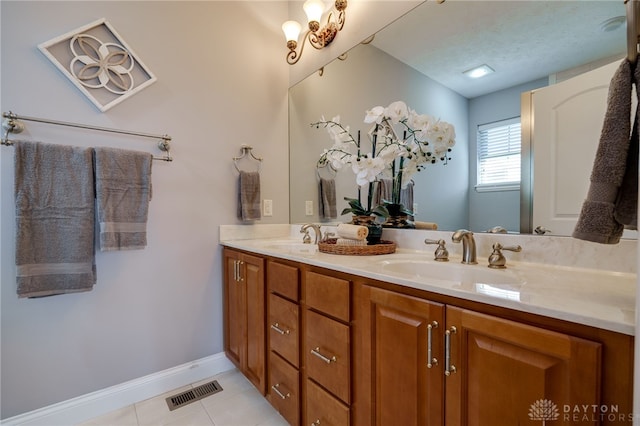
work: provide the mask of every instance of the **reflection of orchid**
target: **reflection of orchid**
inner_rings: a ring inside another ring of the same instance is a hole
[[[322,166],[329,163],[337,170],[349,164],[355,174],[358,186],[373,182],[384,176],[393,179],[392,200],[386,200],[396,204],[400,204],[400,189],[408,184],[414,174],[424,169],[426,165],[441,161],[445,163],[449,160],[448,155],[455,143],[455,131],[453,125],[428,115],[418,114],[401,101],[395,101],[387,107],[377,106],[366,112],[364,122],[373,125],[368,134],[371,142],[372,151],[362,155],[360,141],[355,139],[349,132],[349,128],[341,125],[339,115],[331,120],[322,120],[311,125],[316,127],[325,126],[334,144],[331,148],[323,152],[318,162]],[[355,148],[356,152],[351,151]]]
[[[87,34],[74,35],[70,42],[70,48],[74,56],[70,63],[70,72],[80,84],[90,88],[104,88],[115,94],[125,94],[134,88],[134,79],[131,73],[135,65],[132,55],[121,45],[114,43],[104,43],[95,37]]]

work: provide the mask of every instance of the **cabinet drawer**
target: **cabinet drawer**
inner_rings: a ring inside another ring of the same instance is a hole
[[[322,389],[310,380],[306,381],[306,414],[305,425],[323,425],[346,426],[350,425],[350,411],[348,407]]]
[[[305,332],[306,352],[305,357],[307,374],[347,404],[350,403],[350,336],[349,327],[341,323],[311,311],[306,311],[306,328]]]
[[[287,421],[291,425],[299,425],[299,403],[300,399],[299,384],[299,372],[276,354],[270,351],[269,356],[269,380],[267,390],[267,398],[271,404]]]
[[[269,335],[269,348],[279,354],[293,365],[299,368],[299,306],[274,294],[269,294],[269,323],[268,327]]]
[[[267,280],[269,292],[276,293],[295,301],[299,301],[299,272],[298,268],[270,261],[267,266]]]
[[[350,285],[349,281],[312,272],[307,272],[305,278],[305,299],[307,306],[311,307],[346,322],[350,321],[349,307]]]

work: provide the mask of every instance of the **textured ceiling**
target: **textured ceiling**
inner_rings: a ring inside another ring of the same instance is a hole
[[[601,29],[601,24],[608,19],[626,14],[623,0],[591,1],[481,1],[447,0],[442,4],[429,0],[378,33],[372,44],[466,97],[471,98],[533,80],[606,58],[623,57],[626,49],[626,25],[608,33]],[[470,79],[461,73],[482,63],[490,66],[497,72],[479,79]]]

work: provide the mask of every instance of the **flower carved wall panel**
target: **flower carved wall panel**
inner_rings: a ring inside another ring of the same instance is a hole
[[[156,78],[150,70],[144,65],[133,51],[104,18],[39,45],[40,51],[46,55],[49,60],[97,107],[103,112],[136,93],[154,82]]]

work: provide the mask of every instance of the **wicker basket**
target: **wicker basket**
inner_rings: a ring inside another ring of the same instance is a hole
[[[396,243],[392,241],[382,240],[378,244],[372,245],[357,246],[353,245],[336,245],[337,238],[330,238],[318,243],[318,248],[320,252],[332,254],[345,255],[378,255],[395,253],[396,247]]]

